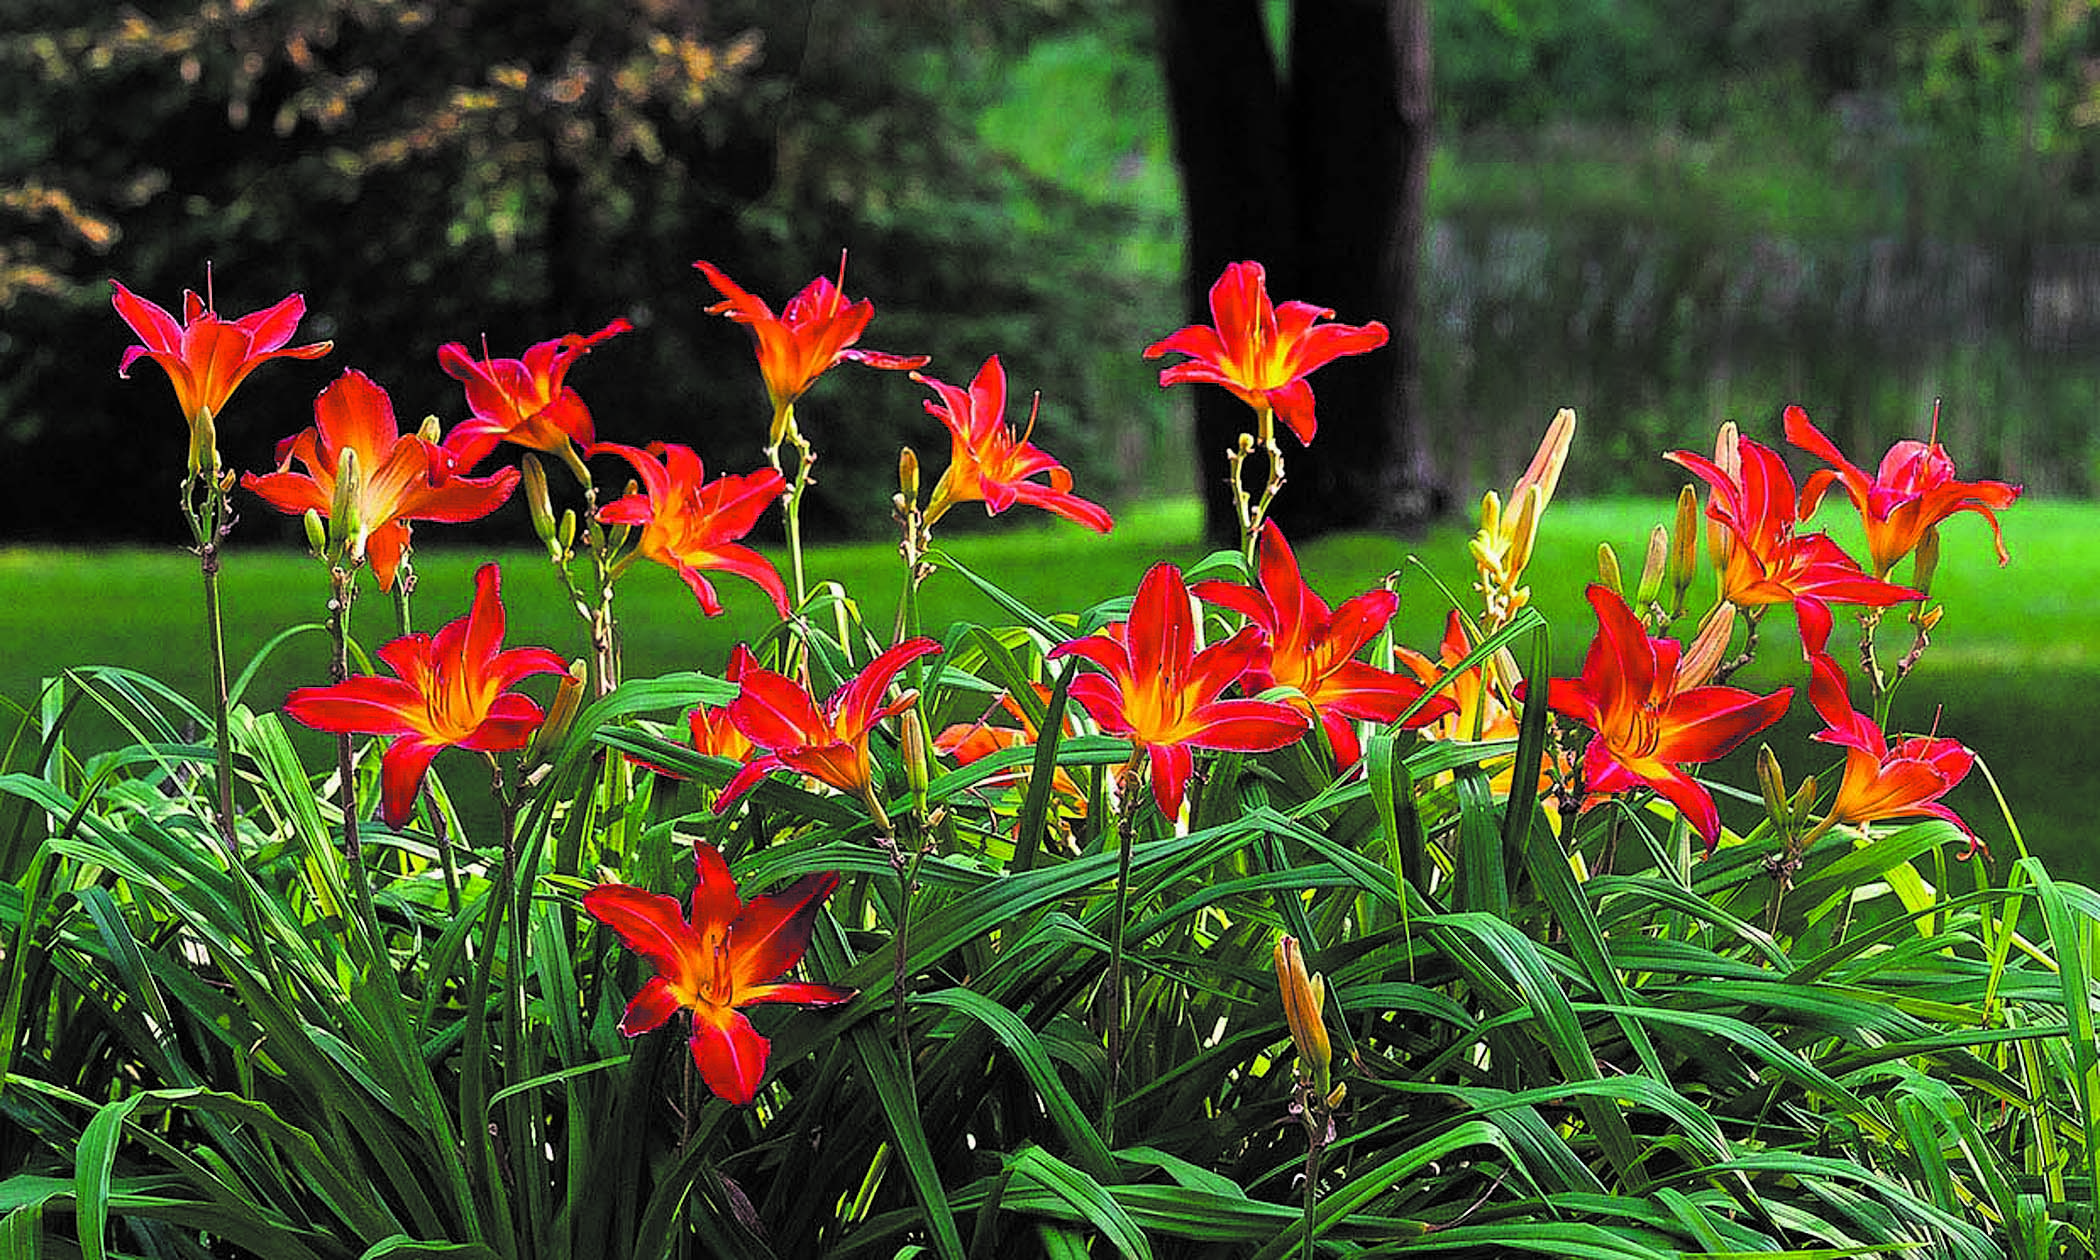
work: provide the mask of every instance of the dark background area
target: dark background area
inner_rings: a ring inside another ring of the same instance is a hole
[[[336,340],[325,363],[272,365],[245,385],[221,423],[221,449],[236,468],[264,468],[278,439],[309,424],[312,394],[351,365],[388,387],[404,420],[463,415],[435,348],[455,339],[502,355],[624,315],[638,329],[599,348],[573,375],[608,439],[689,441],[718,472],[755,465],[765,403],[744,330],[702,312],[713,294],[688,264],[705,256],[776,306],[847,251],[846,290],[877,303],[869,346],[934,355],[931,373],[961,383],[993,352],[1007,360],[1019,409],[1044,392],[1038,442],[1075,469],[1083,492],[1111,503],[1214,483],[1218,414],[1192,449],[1196,406],[1237,405],[1216,390],[1160,392],[1138,349],[1193,317],[1221,257],[1264,257],[1275,291],[1396,327],[1395,347],[1321,377],[1323,442],[1293,465],[1302,480],[1332,462],[1361,482],[1299,496],[1329,509],[1316,526],[1407,525],[1508,478],[1557,406],[1581,410],[1590,456],[1570,466],[1569,492],[1672,492],[1660,449],[1703,444],[1724,417],[1772,439],[1784,404],[1802,402],[1844,445],[1867,453],[1925,429],[1934,404],[1963,475],[2014,477],[2040,493],[2089,494],[2100,458],[2092,427],[2100,260],[2093,223],[2096,21],[2089,3],[1793,0],[1785,4],[1499,0],[1174,4],[1085,0],[736,3],[583,1],[531,16],[497,3],[205,0],[100,6],[14,0],[0,19],[0,538],[49,541],[170,540],[183,434],[151,367],[121,383],[113,367],[130,337],[106,300],[111,276],[172,310],[211,266],[218,310],[236,317],[298,290],[312,311],[301,335]],[[822,383],[801,412],[823,461],[806,520],[818,538],[882,532],[896,446],[945,441],[903,376],[847,369]],[[1228,117],[1189,83],[1257,106]],[[1427,185],[1409,193],[1392,164],[1419,160]]]

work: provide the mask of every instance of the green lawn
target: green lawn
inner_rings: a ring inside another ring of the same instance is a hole
[[[1972,515],[1949,523],[1936,591],[1948,608],[1932,649],[1898,702],[1897,723],[1906,729],[1938,728],[1977,749],[2004,787],[2029,844],[2072,876],[2100,877],[2080,799],[2100,773],[2100,726],[2088,715],[2100,676],[2100,634],[2091,617],[2100,585],[2100,507],[2077,502],[2023,502],[2005,518],[2012,565],[1994,565],[1987,528]],[[43,678],[78,663],[133,666],[201,698],[207,679],[194,559],[178,549],[90,551],[0,547],[0,696],[13,710],[29,704]],[[1057,522],[953,540],[956,557],[1042,610],[1076,611],[1132,590],[1146,567],[1162,559],[1189,565],[1202,558],[1193,503],[1169,502],[1129,510],[1105,539]],[[290,687],[325,680],[324,576],[308,556],[241,544],[237,535],[223,577],[229,651],[236,672],[280,629],[306,621],[316,628],[283,644],[257,673],[246,699],[256,707],[276,705]],[[670,571],[644,564],[621,585],[619,601],[627,675],[721,666],[733,642],[768,625],[771,611],[751,586],[731,577],[718,584],[728,611],[710,622]],[[1404,595],[1397,633],[1412,646],[1432,647],[1446,606],[1431,573],[1462,594],[1470,576],[1464,543],[1471,529],[1454,523],[1412,540],[1362,534],[1322,539],[1301,549],[1300,558],[1314,586],[1336,601],[1397,570]],[[1662,503],[1610,500],[1555,504],[1530,575],[1536,602],[1549,619],[1561,670],[1574,669],[1594,627],[1580,591],[1594,574],[1596,545],[1610,540],[1629,569],[1637,568],[1646,532],[1667,510]],[[585,641],[543,556],[521,550],[503,555],[511,643],[536,642],[581,655]],[[810,559],[811,578],[843,581],[870,625],[887,628],[895,616],[900,564],[891,544],[870,543],[818,549]],[[428,630],[462,613],[480,554],[432,549],[418,555],[417,623]],[[959,620],[1001,622],[997,607],[954,574],[938,574],[925,589],[923,623],[933,631]],[[1768,624],[1761,662],[1736,680],[1759,689],[1805,681],[1789,628]],[[2003,860],[2016,851],[1980,774],[1951,798]],[[1792,778],[1837,762],[1798,740],[1816,725],[1804,697],[1774,742]],[[392,635],[390,604],[369,591],[356,608],[355,625],[368,649]],[[1838,643],[1852,642],[1841,618]]]

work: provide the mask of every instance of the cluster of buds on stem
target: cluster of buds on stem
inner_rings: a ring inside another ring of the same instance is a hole
[[[1479,575],[1476,585],[1484,599],[1483,633],[1491,633],[1505,625],[1528,603],[1530,590],[1520,582],[1532,555],[1540,519],[1553,495],[1566,460],[1576,425],[1575,412],[1563,407],[1550,424],[1528,468],[1515,484],[1506,504],[1493,489],[1483,496],[1480,529],[1468,545]]]

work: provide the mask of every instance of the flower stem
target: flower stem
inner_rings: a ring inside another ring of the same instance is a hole
[[[1137,769],[1142,763],[1134,758],[1125,768],[1120,796],[1125,804],[1116,826],[1119,847],[1115,909],[1111,927],[1111,949],[1103,996],[1104,1030],[1109,1080],[1105,1094],[1102,1130],[1104,1140],[1112,1145],[1124,1045],[1122,998],[1122,976],[1128,908],[1128,884],[1134,844],[1135,810],[1131,803],[1137,801],[1141,776]]]
[[[183,500],[200,564],[213,688],[212,695],[216,756],[216,820],[231,860],[238,858],[238,842],[232,803],[232,762],[229,717],[230,700],[219,589],[220,545],[230,528],[225,491],[213,472],[202,475],[205,496],[201,505],[195,501],[195,488],[201,477],[194,474],[185,484]]]
[[[790,552],[796,607],[799,611],[808,598],[800,523],[800,510],[805,491],[812,482],[811,469],[816,459],[813,449],[794,422],[793,409],[790,404],[785,413],[783,440],[793,445],[797,453],[796,468],[784,506],[787,540]],[[765,448],[767,459],[774,469],[785,474],[779,439]]]
[[[355,773],[350,734],[345,730],[336,736],[340,802],[344,844],[362,935],[368,950],[376,950],[371,934],[377,931],[377,920],[362,852],[355,789]],[[355,570],[331,565],[331,589],[329,626],[333,642],[331,682],[339,684],[349,679],[348,653],[350,610],[355,594]]]

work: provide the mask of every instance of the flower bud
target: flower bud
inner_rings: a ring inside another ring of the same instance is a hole
[[[1722,600],[1706,615],[1695,638],[1684,650],[1679,664],[1678,675],[1680,690],[1703,685],[1719,667],[1731,639],[1737,608],[1731,603]]]
[[[1805,777],[1799,786],[1792,801],[1792,815],[1794,824],[1797,828],[1807,825],[1817,797],[1818,785],[1814,775]]]
[[[556,557],[567,554],[572,547],[575,539],[577,527],[577,518],[573,509],[565,509],[558,524],[555,542],[560,546]],[[550,544],[550,553],[554,552],[554,546]]]
[[[1696,572],[1699,530],[1697,493],[1691,485],[1681,487],[1676,506],[1674,527],[1670,537],[1669,578],[1673,593],[1673,609],[1680,612]]]
[[[1331,1046],[1322,1017],[1325,990],[1323,976],[1308,976],[1297,939],[1286,935],[1279,938],[1274,950],[1274,963],[1282,996],[1286,1020],[1298,1053],[1300,1067],[1310,1079],[1317,1094],[1324,1099],[1331,1091]]]
[[[329,517],[332,539],[352,565],[363,559],[365,542],[360,510],[362,494],[362,476],[356,449],[345,446],[339,453]]]
[[[916,807],[923,810],[930,776],[924,727],[918,708],[914,707],[903,711],[900,721],[900,748],[907,785]]]
[[[1615,550],[1608,542],[1598,544],[1597,563],[1600,582],[1616,596],[1623,597],[1623,582],[1621,566]]]
[[[520,460],[522,481],[531,522],[542,543],[552,549],[556,541],[556,519],[553,512],[549,487],[543,465],[534,453],[528,452]]]
[[[920,482],[919,462],[914,450],[908,446],[903,446],[900,451],[898,466],[899,489],[907,504],[915,506],[919,500]]]
[[[1916,547],[1913,558],[1912,586],[1928,596],[1940,557],[1940,538],[1937,526],[1926,528]]]
[[[328,543],[326,526],[318,510],[313,508],[307,508],[304,513],[302,519],[306,538],[311,551],[316,557],[325,558],[328,552]]]
[[[416,436],[433,446],[441,446],[442,425],[440,419],[435,415],[426,415],[419,426]]]
[[[1666,527],[1659,524],[1651,529],[1635,599],[1636,604],[1643,608],[1654,605],[1659,599],[1668,564],[1670,549],[1670,535]]]
[[[577,714],[588,678],[587,665],[579,658],[571,661],[547,712],[547,716],[531,740],[525,759],[527,765],[547,760],[554,749],[566,735]]]
[[[1789,830],[1793,815],[1780,766],[1769,744],[1761,744],[1756,757],[1756,774],[1768,818],[1783,832]]]

